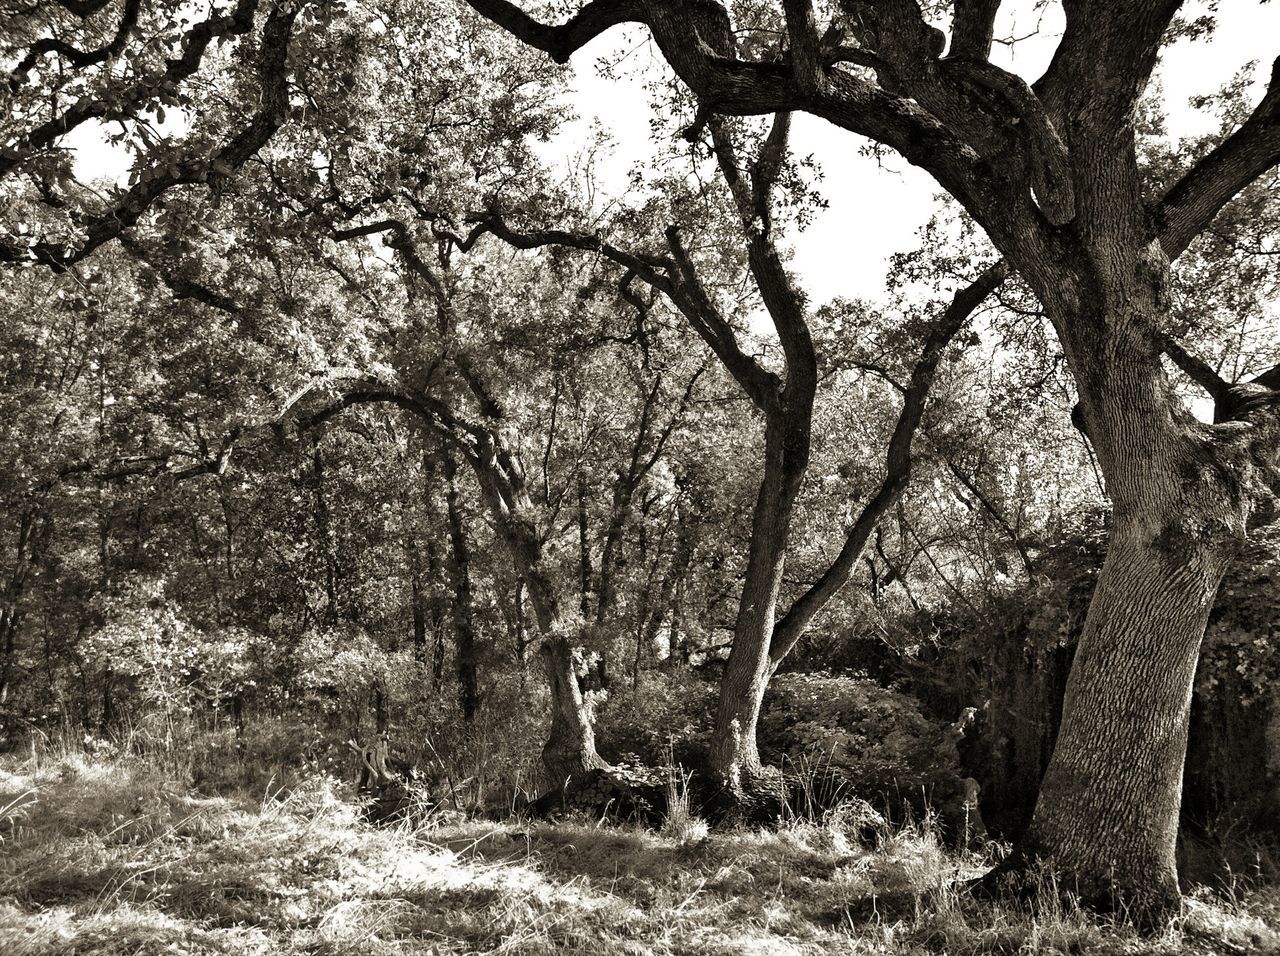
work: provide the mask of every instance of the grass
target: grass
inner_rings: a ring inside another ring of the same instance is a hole
[[[853,806],[818,823],[797,822],[777,830],[709,833],[687,811],[658,832],[581,820],[556,824],[439,819],[376,829],[361,823],[347,788],[320,774],[289,787],[211,796],[196,794],[154,765],[128,758],[67,753],[55,758],[11,759],[0,768],[0,952],[12,956],[88,956],[92,954],[349,954],[578,953],[605,954],[1280,953],[1280,897],[1274,889],[1236,887],[1231,896],[1194,895],[1181,922],[1160,939],[1148,940],[1070,908],[1046,907],[1036,913],[972,902],[952,888],[955,881],[981,872],[982,859],[944,851],[927,825],[884,831],[876,850],[861,847],[853,836],[867,827],[867,809]]]

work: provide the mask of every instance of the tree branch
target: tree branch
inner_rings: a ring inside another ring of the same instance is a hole
[[[1231,386],[1214,369],[1201,359],[1190,354],[1172,336],[1165,336],[1162,343],[1163,349],[1173,363],[1195,382],[1202,387],[1213,400],[1216,406],[1226,401]]]
[[[1209,226],[1220,210],[1243,189],[1280,162],[1280,56],[1273,63],[1269,84],[1264,96],[1247,120],[1220,144],[1200,160],[1173,185],[1159,203],[1155,214],[1161,224],[1160,239],[1167,256],[1172,261],[1187,248],[1197,235]]]
[[[207,19],[192,26],[183,36],[182,54],[177,58],[166,61],[164,72],[138,81],[125,89],[109,95],[82,97],[70,108],[21,136],[15,141],[0,148],[0,177],[5,176],[34,154],[48,147],[59,138],[89,120],[128,115],[153,98],[156,92],[167,84],[178,84],[196,73],[210,44],[221,35],[244,35],[252,29],[258,0],[238,0],[235,8],[228,16],[213,12]]]
[[[967,57],[984,61],[989,58],[994,36],[994,22],[1002,0],[953,0],[953,21],[949,57]]]
[[[787,362],[786,398],[790,406],[804,417],[803,427],[806,432],[817,382],[817,363],[811,335],[806,319],[804,297],[795,287],[772,240],[771,221],[772,189],[786,154],[790,114],[778,113],[753,165],[750,185],[744,182],[734,144],[723,121],[715,118],[709,122],[716,157],[722,174],[736,200],[747,245],[748,261],[758,290],[778,334]]]
[[[547,53],[558,63],[566,63],[577,50],[613,26],[642,19],[642,3],[626,0],[591,0],[572,18],[561,25],[553,26],[536,21],[514,4],[503,0],[468,0],[469,4],[478,12],[524,42]]]
[[[85,242],[76,249],[56,243],[40,242],[30,247],[11,244],[0,245],[0,261],[21,261],[32,258],[60,270],[83,259],[136,223],[158,197],[174,186],[203,183],[230,175],[266,144],[286,120],[288,111],[287,57],[291,30],[300,8],[277,7],[264,26],[258,66],[261,90],[259,107],[248,126],[228,142],[210,159],[186,160],[147,170],[143,177],[120,198],[112,209],[88,220]],[[254,7],[242,1],[241,6]]]
[[[210,307],[234,316],[240,316],[243,310],[233,299],[174,269],[158,255],[147,249],[140,242],[123,232],[119,237],[121,244],[139,260],[154,269],[164,283],[178,299],[193,299]]]
[[[812,0],[784,0],[783,5],[787,24],[792,68],[798,89],[810,93],[816,93],[825,83],[824,71],[819,58],[819,41],[815,14]]]
[[[1001,260],[991,266],[969,286],[959,291],[927,335],[904,396],[903,406],[886,452],[886,474],[877,492],[861,511],[836,558],[815,583],[798,598],[776,624],[770,649],[771,666],[775,669],[794,647],[814,617],[849,580],[877,524],[901,497],[909,482],[912,464],[911,446],[924,414],[929,393],[946,346],[982,303],[1006,278],[1009,270]]]
[[[44,54],[57,53],[74,67],[79,69],[102,62],[118,54],[123,48],[129,34],[136,25],[140,6],[140,0],[126,0],[116,32],[107,44],[95,50],[83,51],[55,37],[42,38],[35,43],[10,75],[9,84],[11,92],[15,92],[25,82],[30,71]]]

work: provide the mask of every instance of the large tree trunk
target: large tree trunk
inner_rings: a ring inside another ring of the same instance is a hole
[[[1179,903],[1175,849],[1194,673],[1210,610],[1220,582],[1244,532],[1248,491],[1220,438],[1187,415],[1161,367],[1152,329],[1160,328],[1168,302],[1168,264],[1156,243],[1130,258],[1130,271],[1098,269],[1105,281],[1076,300],[1095,307],[1067,318],[1055,316],[1080,386],[1083,426],[1097,453],[1112,502],[1112,522],[1107,553],[1068,680],[1059,735],[1028,830],[1005,869],[1023,870],[1034,860],[1051,864],[1059,886],[1098,906],[1123,911],[1141,923],[1159,924]],[[1088,329],[1104,328],[1116,340],[1110,348],[1089,350]]]
[[[1208,614],[1229,557],[1178,535],[1160,536],[1159,529],[1134,518],[1117,520],[1067,686],[1061,730],[1022,850],[1053,863],[1060,885],[1094,904],[1128,907],[1154,916],[1178,906],[1179,891],[1174,857],[1193,680]]]

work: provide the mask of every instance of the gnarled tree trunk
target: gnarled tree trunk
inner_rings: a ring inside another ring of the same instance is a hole
[[[554,786],[566,790],[593,771],[606,768],[607,764],[596,752],[594,734],[589,712],[580,688],[579,679],[583,671],[581,657],[567,639],[561,636],[551,636],[545,643],[542,652],[551,694],[551,728],[542,752],[542,760]]]

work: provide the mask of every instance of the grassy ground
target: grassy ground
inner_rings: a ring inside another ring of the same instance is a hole
[[[619,954],[882,953],[1280,953],[1280,895],[1258,887],[1223,898],[1201,893],[1189,900],[1185,917],[1161,939],[1144,940],[1081,913],[1057,907],[1035,914],[973,903],[949,887],[955,879],[978,873],[982,860],[949,856],[923,828],[898,832],[874,852],[851,843],[849,818],[764,832],[707,833],[696,821],[674,821],[663,834],[584,822],[551,824],[433,819],[391,828],[367,828],[336,784],[322,777],[301,781],[288,792],[232,797],[199,796],[142,762],[71,755],[9,762],[0,769],[0,952],[9,956],[73,954],[350,954],[561,953]]]

